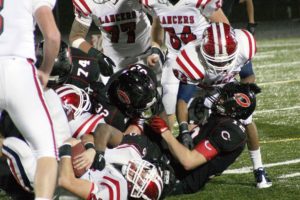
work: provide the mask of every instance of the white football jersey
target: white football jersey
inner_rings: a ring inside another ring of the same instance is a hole
[[[57,1],[55,0],[1,0],[0,4],[0,56],[14,56],[31,59],[35,61],[34,36],[35,23],[34,14],[36,10],[42,6],[48,6],[52,9]]]
[[[103,46],[103,52],[117,62],[118,57],[124,58],[129,57],[133,57],[143,53],[151,46],[150,29],[151,29],[150,22],[147,16],[144,12],[141,5],[138,0],[128,0],[108,1],[104,3],[96,3],[92,0],[73,0],[73,4],[75,9],[75,16],[77,21],[84,25],[90,26],[93,20],[96,25],[101,31],[103,39],[102,48]]]
[[[72,137],[79,139],[85,134],[91,134],[96,128],[99,123],[105,123],[104,116],[103,114],[92,114],[88,112],[84,112],[86,113],[82,113],[81,115],[70,121],[69,122],[70,128],[72,133]]]
[[[110,165],[106,165],[106,166],[102,171],[96,170],[89,170],[81,177],[79,178],[91,181],[93,185],[92,186],[90,196],[89,200],[90,199],[101,199],[122,200],[126,200],[128,195],[128,191],[127,182],[126,180],[119,170],[117,170],[114,166]]]
[[[184,82],[190,82],[195,83],[205,88],[206,87],[225,84],[233,80],[235,75],[239,73],[241,69],[248,61],[252,59],[256,52],[256,43],[255,39],[252,34],[245,30],[235,29],[235,33],[236,39],[238,43],[237,58],[234,66],[230,73],[218,74],[217,75],[206,70],[205,65],[204,59],[201,54],[200,48],[201,40],[194,41],[185,46],[177,57],[176,59],[176,63],[173,68],[173,71],[176,77]]]
[[[166,33],[166,43],[169,53],[177,53],[189,42],[197,39],[202,38],[203,31],[207,28],[209,24],[207,19],[211,16],[213,12],[220,8],[222,1],[220,0],[182,0],[178,1],[175,5],[171,4],[168,0],[142,0],[144,6],[146,10],[150,15],[158,17],[162,26]]]
[[[141,152],[132,145],[128,144],[124,144],[112,149],[106,149],[105,153],[106,167],[102,171],[89,169],[80,179],[85,179],[91,181],[93,184],[91,191],[91,195],[96,199],[111,199],[116,200],[123,199],[127,199],[128,191],[127,182],[126,180],[119,170],[114,167],[113,164],[117,164],[118,166],[127,165],[130,160],[142,159]]]

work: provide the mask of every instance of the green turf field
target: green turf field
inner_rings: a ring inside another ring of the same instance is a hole
[[[259,131],[263,161],[270,176],[273,182],[272,188],[258,190],[254,186],[254,178],[252,172],[250,160],[247,149],[236,162],[222,176],[214,178],[211,182],[207,184],[203,190],[193,195],[185,195],[168,198],[168,200],[177,200],[181,199],[196,200],[202,199],[215,200],[254,200],[274,200],[283,199],[295,200],[300,199],[300,38],[292,38],[288,39],[260,40],[257,43],[258,51],[253,62],[258,84],[262,89],[262,93],[258,95],[258,106],[254,115],[254,119],[257,125]],[[0,199],[7,199],[5,196],[0,194]]]

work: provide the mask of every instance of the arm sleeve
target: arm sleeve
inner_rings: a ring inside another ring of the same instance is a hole
[[[33,13],[37,11],[36,10],[42,6],[47,6],[51,8],[52,9],[53,9],[56,3],[56,0],[35,0],[31,1],[34,3],[32,3],[33,7]]]

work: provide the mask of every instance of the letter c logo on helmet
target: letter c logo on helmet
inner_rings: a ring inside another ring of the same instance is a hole
[[[242,107],[246,108],[250,106],[251,104],[251,102],[249,98],[246,94],[242,93],[236,93],[235,95],[234,93],[234,98],[236,102],[236,103]]]
[[[129,97],[126,93],[125,91],[118,89],[117,92],[118,99],[123,103],[129,105],[131,102]]]

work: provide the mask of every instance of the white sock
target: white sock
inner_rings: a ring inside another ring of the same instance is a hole
[[[35,200],[52,200],[48,198],[36,197]]]
[[[263,167],[261,155],[260,148],[259,149],[251,151],[249,149],[249,154],[253,165],[253,169],[255,170],[261,167]]]

